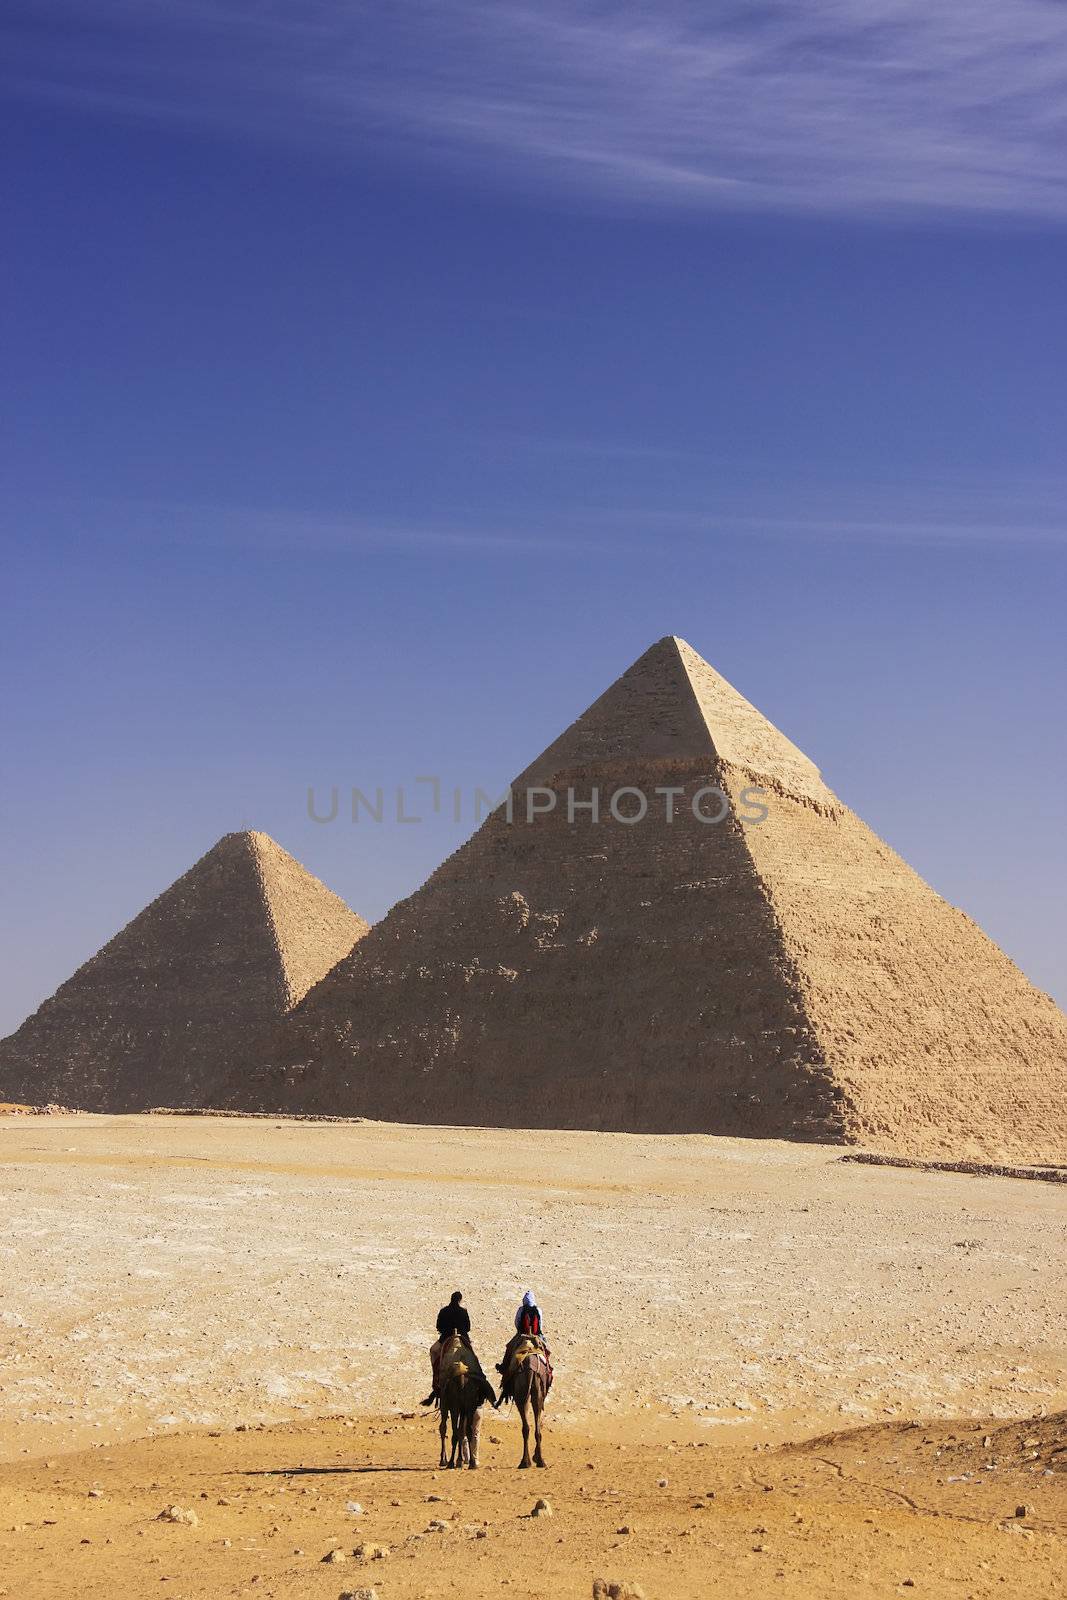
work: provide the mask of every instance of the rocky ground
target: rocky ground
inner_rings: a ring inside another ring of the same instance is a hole
[[[724,1140],[212,1119],[86,1117],[0,1120],[0,1460],[0,1592],[15,1596],[337,1596],[373,1586],[381,1600],[514,1587],[529,1595],[591,1595],[594,1579],[641,1586],[647,1596],[1063,1593],[1067,1501],[1064,1497],[1067,1196],[1062,1185],[842,1164],[839,1149]],[[462,1287],[487,1366],[526,1284],[540,1291],[559,1375],[548,1413],[547,1472],[518,1473],[518,1423],[501,1412],[485,1423],[481,1472],[435,1476],[436,1430],[415,1404],[427,1387],[426,1345],[437,1305]],[[171,1505],[197,1520],[158,1521]],[[539,1495],[552,1515],[529,1515]]]

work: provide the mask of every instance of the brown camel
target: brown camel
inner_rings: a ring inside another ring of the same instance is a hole
[[[520,1469],[546,1466],[542,1452],[541,1419],[549,1384],[549,1368],[538,1340],[523,1338],[512,1352],[502,1387],[502,1397],[512,1398],[519,1408],[523,1434],[523,1456],[519,1464]],[[533,1414],[535,1448],[531,1462],[528,1408]]]
[[[442,1344],[439,1367],[441,1468],[462,1467],[465,1457],[471,1470],[478,1467],[478,1443],[480,1427],[480,1409],[485,1400],[494,1401],[495,1393],[487,1379],[474,1352],[458,1333],[447,1337]],[[446,1429],[450,1419],[452,1427],[451,1457],[446,1460]]]

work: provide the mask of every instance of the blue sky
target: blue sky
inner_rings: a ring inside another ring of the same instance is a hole
[[[43,0],[5,7],[0,88],[5,99],[3,348],[4,750],[0,1030],[11,1026],[228,828],[262,826],[371,918],[414,888],[474,823],[317,827],[306,815],[306,787],[408,785],[421,773],[497,791],[650,641],[680,632],[810,754],[834,789],[1062,1002],[1065,998],[1064,519],[1067,17],[1062,6],[822,0],[795,5],[338,4]]]

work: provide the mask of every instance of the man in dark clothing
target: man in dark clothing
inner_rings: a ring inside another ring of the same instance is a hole
[[[442,1343],[453,1334],[459,1334],[469,1346],[471,1325],[469,1315],[462,1303],[462,1292],[454,1291],[448,1305],[441,1308],[436,1318],[437,1339],[430,1349],[433,1384],[431,1392],[421,1403],[425,1406],[435,1405],[439,1398],[439,1365]]]
[[[456,1332],[469,1337],[471,1326],[469,1314],[462,1304],[462,1292],[456,1291],[452,1294],[449,1304],[439,1311],[436,1321],[436,1327],[440,1340],[445,1338],[450,1334]]]

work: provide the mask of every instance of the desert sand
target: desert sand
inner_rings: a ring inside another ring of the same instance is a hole
[[[647,1596],[888,1594],[1061,1595],[1067,1563],[1066,1406],[1067,1192],[1062,1185],[847,1165],[839,1148],[710,1138],[540,1133],[243,1119],[86,1116],[0,1119],[0,1174],[5,1200],[0,1299],[0,1592],[24,1600],[62,1595],[336,1597],[372,1586],[382,1600],[452,1592],[590,1596],[594,1578],[639,1585]],[[479,1473],[438,1473],[436,1421],[419,1409],[434,1314],[453,1287],[463,1288],[484,1362],[496,1360],[518,1292],[529,1283],[541,1294],[558,1375],[546,1418],[547,1472],[518,1473],[519,1428],[512,1412],[486,1414]],[[174,1505],[197,1523],[158,1521]],[[539,1496],[553,1514],[530,1516]]]

